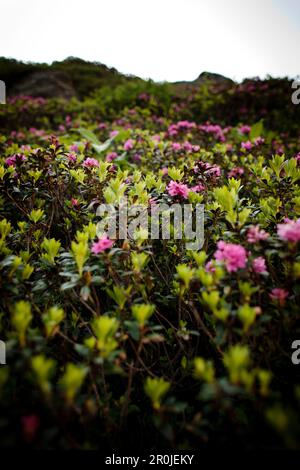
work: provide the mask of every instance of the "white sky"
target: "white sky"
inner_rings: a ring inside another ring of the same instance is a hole
[[[271,75],[295,77],[300,74],[300,0],[0,0],[0,55],[27,61],[50,62],[72,56],[103,63],[116,68],[121,72],[161,81],[194,80],[203,70],[219,73],[238,80],[247,77]]]

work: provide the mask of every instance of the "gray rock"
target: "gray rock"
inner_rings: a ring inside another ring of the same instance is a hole
[[[15,85],[10,91],[10,95],[23,95],[48,98],[57,97],[66,99],[70,99],[76,95],[76,92],[72,82],[68,75],[60,71],[52,71],[48,70],[44,72],[42,71],[34,72],[24,78]]]

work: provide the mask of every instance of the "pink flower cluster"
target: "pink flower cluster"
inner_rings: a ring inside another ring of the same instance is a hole
[[[252,267],[254,272],[257,273],[266,273],[267,271],[266,262],[264,258],[262,257],[256,257],[252,262]]]
[[[113,130],[109,133],[109,137],[112,138],[116,137],[119,133],[119,131],[117,130]]]
[[[199,184],[195,186],[190,189],[191,191],[196,193],[205,191],[205,186],[203,184]]]
[[[179,183],[175,181],[171,181],[168,186],[167,189],[169,195],[174,196],[179,196],[185,199],[187,199],[190,191],[187,185],[180,183]]]
[[[133,149],[135,143],[133,139],[128,139],[124,144],[124,149],[125,151],[129,151]]]
[[[289,292],[286,290],[282,288],[274,288],[269,295],[272,300],[278,300],[280,304],[283,304],[285,300],[289,295]]]
[[[70,151],[73,152],[79,152],[79,148],[78,144],[73,144],[71,145],[70,146]]]
[[[249,141],[243,142],[241,144],[241,149],[247,150],[251,150],[253,146],[254,145],[250,142],[252,141],[247,140]]]
[[[77,156],[76,153],[68,153],[67,156],[68,160],[72,162],[75,162],[77,160]]]
[[[171,144],[172,150],[177,151],[183,150],[189,152],[197,152],[200,150],[200,146],[198,145],[192,145],[190,142],[186,141],[182,144],[175,142]]]
[[[290,242],[296,243],[296,242],[300,241],[300,219],[295,220],[285,219],[285,223],[283,224],[278,224],[277,227],[277,231],[279,238],[280,238],[285,241]]]
[[[33,136],[37,137],[41,137],[45,135],[45,130],[39,130],[33,127],[32,126],[29,130],[29,131]]]
[[[213,177],[220,177],[221,175],[221,168],[217,165],[212,165],[209,163],[200,161],[194,168],[194,172],[197,173],[201,170],[205,173],[206,176]]]
[[[118,156],[116,152],[112,152],[108,154],[107,153],[106,160],[108,162],[110,162],[116,159]]]
[[[21,154],[14,154],[13,156],[9,157],[5,160],[5,162],[8,166],[12,166],[14,167],[18,164],[20,164],[25,161],[26,161],[26,159],[25,155]]]
[[[228,175],[229,178],[236,178],[236,179],[243,175],[244,173],[244,169],[240,167],[236,167],[232,169],[231,170]]]
[[[264,143],[265,141],[265,139],[259,136],[260,137],[255,138],[254,141],[255,145],[258,146]]]
[[[266,240],[269,236],[269,234],[263,230],[260,229],[258,225],[254,226],[251,226],[248,231],[247,234],[247,239],[248,243],[253,244],[257,243],[257,242]]]
[[[89,168],[97,167],[99,166],[99,162],[95,158],[91,158],[89,157],[85,159],[83,163],[83,166]]]
[[[246,135],[250,133],[251,131],[251,127],[247,125],[244,125],[239,128],[239,132],[244,135]]]
[[[199,125],[199,130],[201,130],[205,132],[206,133],[213,134],[215,138],[222,142],[226,142],[225,141],[224,129],[220,128],[222,127],[218,125],[208,124],[210,123],[203,125]]]
[[[194,122],[190,122],[186,120],[187,121],[180,121],[177,123],[171,124],[168,128],[168,133],[170,136],[174,136],[178,134],[181,131],[188,130],[192,129],[196,127],[196,125]]]
[[[224,261],[226,268],[228,272],[235,272],[239,269],[242,269],[246,267],[247,257],[247,253],[244,247],[237,244],[227,243],[223,241],[219,241],[217,245],[218,248],[214,255],[216,260],[220,261]]]
[[[105,235],[96,242],[94,242],[91,249],[92,253],[97,255],[98,254],[106,250],[111,248],[113,246],[114,242],[107,237],[107,235]]]

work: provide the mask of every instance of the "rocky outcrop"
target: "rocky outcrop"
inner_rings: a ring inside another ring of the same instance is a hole
[[[222,75],[216,73],[204,72],[199,75],[199,76],[193,83],[197,84],[201,84],[207,82],[213,82],[216,84],[226,84],[230,85],[234,84],[234,81],[229,78]]]
[[[54,97],[58,97],[66,99],[70,99],[76,95],[76,92],[72,82],[68,75],[61,71],[48,70],[46,71],[39,71],[31,73],[16,84],[10,91],[10,95],[23,95],[48,98]]]

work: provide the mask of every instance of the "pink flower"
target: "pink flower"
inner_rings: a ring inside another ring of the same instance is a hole
[[[67,157],[69,161],[75,162],[77,159],[77,155],[74,153],[71,153],[67,154]]]
[[[207,169],[205,173],[209,176],[220,177],[221,175],[221,170],[219,166],[217,165],[212,165],[211,167]]]
[[[127,151],[132,150],[134,146],[135,143],[133,139],[128,139],[124,144],[124,150]]]
[[[205,186],[201,184],[199,184],[195,186],[190,188],[190,192],[191,191],[196,193],[205,191]]]
[[[216,270],[215,265],[214,267],[213,261],[210,261],[206,263],[205,268],[206,272],[210,273],[214,273]]]
[[[25,161],[26,161],[26,159],[25,155],[21,154],[14,154],[13,156],[9,157],[5,160],[5,162],[8,166],[12,166],[14,167],[18,164],[20,164]]]
[[[137,153],[132,157],[133,161],[137,162],[141,161],[141,156]]]
[[[224,263],[228,272],[234,272],[238,270],[246,267],[247,257],[247,253],[245,249],[241,245],[226,243],[223,241],[219,241],[217,245],[218,249],[214,255],[217,260],[226,262]]]
[[[79,148],[77,144],[72,144],[74,145],[70,145],[70,151],[73,152],[78,152],[79,150]]]
[[[168,129],[168,132],[170,136],[174,136],[178,134],[178,129],[176,124],[171,124]]]
[[[194,122],[186,121],[188,120],[182,120],[184,121],[179,121],[177,124],[178,128],[181,129],[191,129],[196,127],[194,126],[196,126]]]
[[[108,154],[107,153],[106,160],[108,162],[110,162],[116,159],[118,156],[116,152],[112,152]]]
[[[99,166],[99,162],[94,158],[88,158],[83,162],[83,166],[86,167],[90,168],[91,167],[97,167]]]
[[[245,141],[247,142],[242,142],[241,144],[241,148],[247,150],[251,150],[253,146],[253,144],[249,141]]]
[[[22,151],[31,151],[31,146],[29,145],[22,145],[21,148]]]
[[[247,239],[248,243],[254,244],[260,241],[266,240],[269,236],[269,234],[263,230],[260,230],[258,225],[256,226],[251,226],[248,231],[247,234]]]
[[[245,135],[250,133],[251,129],[251,127],[247,125],[244,125],[240,127],[239,130],[241,134]]]
[[[256,273],[262,273],[267,272],[267,269],[265,259],[262,257],[256,257],[252,262],[253,271]]]
[[[109,133],[109,137],[111,138],[116,137],[119,133],[119,131],[117,130],[113,130]]]
[[[150,206],[156,206],[158,203],[157,199],[155,198],[150,198],[149,201]]]
[[[300,219],[296,220],[290,220],[288,218],[284,224],[278,224],[277,227],[277,231],[279,238],[280,238],[285,241],[292,242],[296,243],[296,242],[300,241]]]
[[[78,204],[79,204],[77,199],[73,198],[71,200],[71,204],[74,208],[74,206],[78,206]]]
[[[171,144],[172,150],[177,151],[181,150],[181,144],[179,143],[175,143],[177,142]]]
[[[259,136],[260,137],[255,138],[255,139],[254,141],[256,146],[258,146],[264,143],[265,141],[265,139]]]
[[[206,176],[210,176],[219,177],[221,176],[221,170],[219,166],[217,165],[211,165],[210,163],[206,162],[199,161],[195,167],[194,168],[194,172],[196,173],[200,172],[198,171],[200,170],[204,172]]]
[[[238,178],[238,177],[243,175],[244,173],[244,169],[240,167],[236,167],[232,169],[231,170],[228,175],[229,178]]]
[[[112,247],[114,243],[114,242],[107,237],[107,235],[104,235],[103,237],[96,242],[93,243],[92,248],[91,250],[93,254],[98,254]]]
[[[186,184],[178,183],[175,181],[171,181],[168,186],[167,189],[169,195],[174,196],[180,196],[186,199],[188,198],[189,191],[190,191]]]
[[[185,150],[189,152],[193,151],[193,146],[190,142],[186,141],[183,144],[184,151]]]
[[[168,174],[168,168],[167,167],[163,167],[161,170],[163,176],[169,175]]]
[[[285,299],[289,296],[289,292],[287,290],[280,288],[274,288],[269,295],[272,300],[278,300],[280,305],[284,305],[285,301]]]
[[[219,125],[216,125],[210,124],[209,123],[204,125],[199,125],[199,130],[201,130],[207,133],[213,134],[215,138],[223,142],[225,141],[224,131],[222,129]]]

